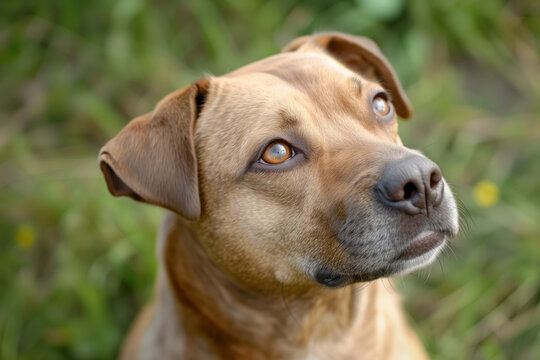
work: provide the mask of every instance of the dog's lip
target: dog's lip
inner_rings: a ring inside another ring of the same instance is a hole
[[[327,268],[322,268],[315,273],[314,276],[315,279],[319,284],[329,288],[336,288],[341,287],[346,285],[350,282],[351,278],[350,276],[331,270]]]
[[[445,237],[444,233],[438,232],[429,232],[425,233],[422,233],[414,239],[412,243],[399,253],[396,259],[399,260],[407,260],[415,258],[420,256],[434,249],[439,246],[445,241]]]

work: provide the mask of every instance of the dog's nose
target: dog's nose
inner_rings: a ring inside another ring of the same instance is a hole
[[[378,193],[380,198],[385,204],[403,211],[408,214],[413,215],[425,212],[429,217],[429,211],[434,207],[441,203],[443,196],[444,186],[440,169],[436,164],[427,158],[415,155],[390,164],[385,170],[377,186]]]

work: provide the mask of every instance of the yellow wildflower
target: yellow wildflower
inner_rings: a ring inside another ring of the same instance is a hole
[[[487,180],[483,180],[478,182],[474,188],[474,194],[473,192],[475,202],[480,206],[486,208],[494,206],[498,202],[499,198],[499,189],[497,185],[491,181]]]
[[[15,235],[15,239],[18,246],[22,248],[27,248],[32,247],[35,241],[35,233],[33,229],[31,227],[27,226],[20,226],[17,230]]]

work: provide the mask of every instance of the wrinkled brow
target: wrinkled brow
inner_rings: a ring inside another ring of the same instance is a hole
[[[347,79],[347,82],[351,83],[358,95],[361,95],[362,91],[363,83],[364,82],[357,77],[351,77]]]
[[[282,129],[288,129],[293,128],[298,126],[299,122],[296,116],[289,111],[285,109],[280,109],[279,112],[280,122],[279,127]]]

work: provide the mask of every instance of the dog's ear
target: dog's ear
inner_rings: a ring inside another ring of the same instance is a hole
[[[332,32],[300,37],[294,40],[282,49],[283,52],[299,51],[309,51],[312,46],[323,48],[337,60],[347,67],[356,72],[369,76],[375,77],[391,93],[397,114],[403,118],[409,118],[412,114],[412,109],[409,101],[394,70],[386,58],[381,52],[378,46],[371,40],[367,38]]]
[[[209,80],[204,79],[169,95],[158,104],[153,112],[134,119],[101,149],[99,156],[99,164],[105,178],[109,191],[115,196],[128,196],[136,200],[158,205],[172,210],[190,220],[195,220],[200,217],[201,209],[198,186],[197,165],[193,135],[195,122],[209,87]]]

